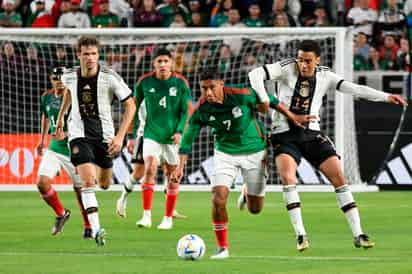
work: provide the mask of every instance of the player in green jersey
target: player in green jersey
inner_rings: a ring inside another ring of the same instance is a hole
[[[266,178],[266,148],[265,131],[262,123],[256,119],[256,108],[264,113],[264,104],[258,97],[253,89],[249,88],[244,89],[225,87],[224,82],[216,71],[207,71],[201,76],[200,85],[202,96],[195,108],[188,125],[183,135],[179,150],[180,158],[180,163],[171,179],[179,181],[183,175],[183,171],[194,140],[203,126],[211,126],[214,131],[215,143],[214,162],[215,174],[211,180],[212,190],[212,213],[213,225],[218,246],[218,252],[210,258],[215,259],[223,259],[229,257],[227,233],[228,217],[226,206],[230,186],[240,169],[247,189],[247,204],[249,211],[253,214],[258,214],[263,206]],[[275,97],[268,95],[271,107],[276,109],[285,115],[294,123],[301,126],[304,122],[310,120],[311,116],[299,116],[292,113],[283,106]]]
[[[92,238],[90,224],[87,219],[87,215],[82,204],[80,189],[81,189],[81,182],[79,176],[75,173],[75,169],[73,165],[70,161],[68,143],[66,138],[62,140],[56,140],[53,136],[47,150],[43,152],[44,147],[46,142],[46,138],[49,132],[54,136],[56,129],[56,122],[65,88],[59,78],[61,68],[55,68],[50,75],[50,80],[52,84],[52,88],[44,93],[41,97],[41,110],[42,114],[41,121],[41,138],[40,142],[36,148],[38,155],[43,157],[42,158],[38,171],[37,186],[42,197],[47,204],[52,207],[56,215],[56,220],[52,230],[52,235],[56,235],[61,232],[65,223],[70,218],[70,210],[64,208],[56,192],[52,186],[53,179],[60,171],[62,167],[65,170],[73,182],[73,186],[83,219],[84,225],[84,231],[83,236],[85,239]]]
[[[178,157],[177,146],[180,142],[181,137],[188,115],[189,111],[192,107],[191,100],[191,94],[187,80],[181,75],[172,71],[174,61],[170,52],[160,47],[155,53],[153,63],[154,71],[142,76],[135,87],[135,98],[138,109],[144,99],[145,104],[147,116],[146,116],[143,139],[143,158],[145,167],[142,187],[143,213],[143,217],[136,223],[138,227],[151,227],[151,210],[155,181],[158,165],[162,165],[165,171],[165,176],[169,179],[171,174],[176,168],[178,164]],[[179,182],[172,182],[168,179],[166,198],[165,215],[161,223],[157,228],[165,230],[171,229],[173,225],[172,217],[179,189]]]

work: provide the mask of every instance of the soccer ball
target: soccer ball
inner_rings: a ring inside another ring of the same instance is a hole
[[[194,234],[188,234],[179,239],[178,243],[177,244],[177,253],[178,257],[184,260],[198,260],[202,258],[205,253],[206,247],[204,241],[198,236]]]

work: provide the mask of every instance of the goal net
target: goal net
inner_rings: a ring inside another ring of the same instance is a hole
[[[248,85],[247,72],[258,66],[295,56],[297,46],[302,39],[315,39],[320,43],[322,50],[322,65],[329,66],[334,71],[350,80],[352,71],[351,36],[342,28],[330,28],[312,29],[294,28],[288,29],[260,28],[244,29],[150,29],[89,30],[69,29],[44,30],[36,29],[3,30],[0,34],[1,53],[0,62],[0,184],[15,183],[34,183],[39,162],[39,158],[35,149],[40,139],[40,95],[50,87],[48,72],[54,67],[60,66],[71,67],[78,65],[74,48],[75,40],[81,35],[96,35],[102,43],[100,62],[110,67],[120,74],[131,88],[142,74],[151,71],[152,52],[158,47],[166,47],[175,55],[175,71],[184,75],[189,81],[194,101],[200,97],[198,77],[201,72],[210,66],[217,67],[224,76],[226,84],[242,86]],[[332,92],[325,97],[321,115],[322,130],[334,140],[343,161],[345,176],[350,184],[360,183],[357,148],[355,136],[354,113],[352,97]],[[210,129],[203,129],[193,148],[188,164],[185,183],[194,184],[208,184],[213,171],[213,138]],[[304,160],[298,168],[298,176],[302,184],[327,184],[327,180]],[[121,182],[126,178],[131,168],[129,156],[125,149],[121,156],[115,160],[114,181]],[[279,184],[275,169],[271,162],[269,184]],[[113,114],[117,125],[121,115],[121,105],[115,101]],[[59,182],[66,182],[68,178],[63,176]],[[263,117],[266,123],[270,117]],[[273,81],[266,84],[273,85]]]

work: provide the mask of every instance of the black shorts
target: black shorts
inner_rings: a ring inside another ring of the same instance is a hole
[[[113,164],[112,158],[108,154],[107,149],[108,151],[108,144],[103,142],[95,141],[84,138],[77,138],[69,142],[71,155],[71,161],[75,167],[76,166],[86,163],[93,163],[100,167],[104,169],[112,168]]]
[[[144,164],[143,153],[143,136],[138,136],[136,139],[135,146],[132,155],[131,162],[137,164]]]
[[[313,166],[317,168],[327,159],[332,156],[338,156],[333,143],[329,137],[318,131],[308,130],[304,130],[300,131],[294,132],[289,131],[284,133],[276,134],[272,135],[270,140],[273,147],[274,157],[283,153],[287,154],[293,157],[298,165],[303,157],[310,162]]]

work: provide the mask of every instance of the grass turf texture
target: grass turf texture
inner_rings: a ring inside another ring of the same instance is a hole
[[[141,217],[141,208],[140,192],[129,195],[128,218],[122,219],[115,214],[115,204],[119,193],[111,192],[97,192],[101,224],[108,232],[106,246],[98,248],[93,241],[82,239],[82,223],[73,192],[58,193],[64,205],[72,210],[72,215],[61,234],[53,238],[50,233],[54,220],[53,212],[41,199],[37,192],[0,192],[0,273],[15,274],[74,273],[78,274],[109,273],[260,273],[353,273],[360,274],[375,273],[412,273],[412,239],[411,235],[412,219],[411,192],[354,193],[360,209],[364,229],[376,243],[375,248],[368,250],[354,248],[350,231],[345,218],[337,207],[334,193],[301,193],[303,216],[311,244],[310,249],[301,254],[296,251],[294,233],[282,201],[282,193],[267,193],[264,210],[260,215],[252,216],[246,211],[240,211],[235,208],[236,192],[230,195],[228,204],[229,216],[229,238],[231,258],[223,261],[213,261],[208,258],[215,252],[215,241],[210,219],[210,193],[180,193],[177,209],[190,217],[184,220],[175,220],[173,231],[159,231],[155,228],[161,220],[164,210],[163,194],[156,192],[152,214],[153,225],[151,229],[138,229],[135,225],[136,220]],[[178,238],[189,233],[195,233],[202,237],[206,244],[206,255],[202,260],[194,262],[178,260],[175,249]]]

